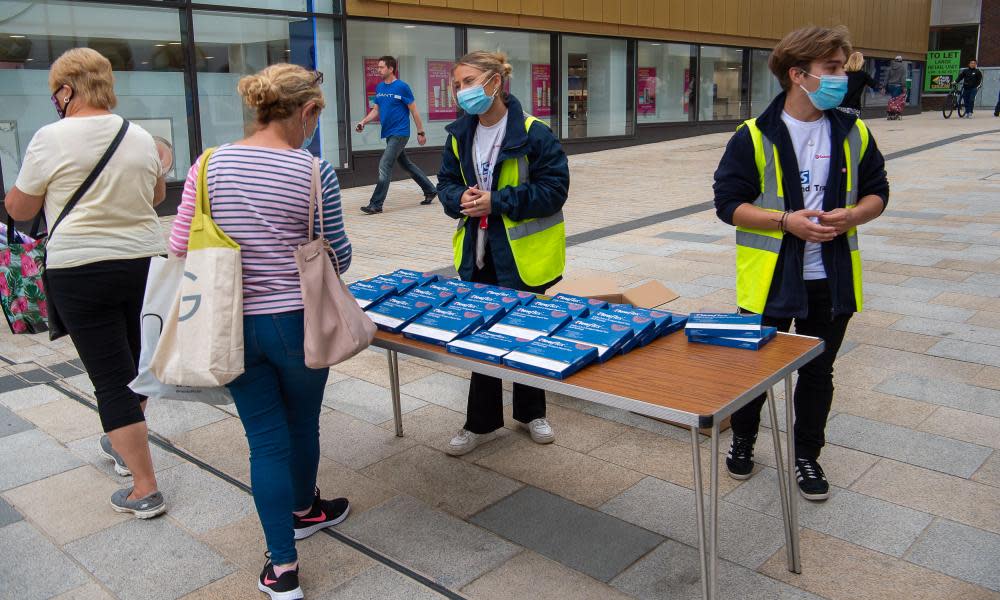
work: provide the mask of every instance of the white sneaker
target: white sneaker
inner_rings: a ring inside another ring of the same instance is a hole
[[[463,429],[451,439],[446,451],[449,455],[456,456],[464,455],[470,452],[484,442],[489,434],[477,434]]]
[[[533,420],[526,424],[520,424],[528,430],[533,441],[539,444],[545,444],[552,443],[555,438],[553,429],[546,418],[539,418]]]

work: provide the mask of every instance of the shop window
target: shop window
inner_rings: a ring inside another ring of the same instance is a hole
[[[701,46],[699,73],[699,121],[722,120],[736,120],[743,117],[744,92],[742,83],[743,49],[708,46]]]
[[[533,115],[550,124],[553,106],[550,36],[546,34],[478,29],[468,29],[468,47],[470,52],[475,50],[500,51],[505,52],[513,69],[509,92],[519,100],[524,111]]]
[[[638,123],[682,122],[694,120],[694,109],[692,105],[694,85],[694,79],[696,75],[696,47],[691,45],[653,42],[639,42],[636,84],[636,113]]]
[[[751,50],[751,116],[759,116],[768,107],[771,102],[782,90],[780,83],[770,70],[768,64],[771,53],[769,50]]]
[[[566,91],[561,95],[562,121],[562,137],[572,139],[628,135],[632,133],[631,116],[627,93],[628,76],[627,44],[626,40],[568,36],[562,38],[562,89]]]

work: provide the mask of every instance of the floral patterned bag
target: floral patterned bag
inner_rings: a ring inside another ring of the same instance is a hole
[[[26,333],[33,334],[47,331],[48,312],[44,285],[42,281],[42,275],[44,271],[45,239],[37,240],[17,232],[14,228],[12,220],[8,218],[4,239],[4,243],[0,246],[0,303],[12,333],[17,334]]]

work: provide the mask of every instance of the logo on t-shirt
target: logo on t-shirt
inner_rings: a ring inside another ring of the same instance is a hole
[[[800,172],[800,184],[807,187],[810,183],[810,170],[804,170]]]
[[[815,154],[813,159],[817,160],[830,159],[832,155],[826,154],[828,155],[819,154]]]

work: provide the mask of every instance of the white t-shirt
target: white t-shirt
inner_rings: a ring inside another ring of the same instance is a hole
[[[831,160],[831,130],[828,118],[824,114],[819,120],[808,122],[799,121],[783,111],[782,118],[789,132],[796,156],[799,170],[805,209],[823,210],[823,203]],[[814,280],[827,278],[821,255],[821,244],[806,241],[803,274],[805,280]]]
[[[152,136],[136,124],[130,124],[128,131],[113,156],[88,191],[58,226],[47,248],[47,267],[52,268],[68,268],[105,260],[141,258],[166,253],[164,237],[152,203],[154,188],[160,172],[161,164]],[[53,224],[68,201],[104,154],[121,126],[122,118],[116,115],[65,118],[42,128],[31,139],[15,185],[26,194],[44,197],[46,223]]]
[[[507,112],[498,122],[491,126],[484,126],[481,122],[477,127],[474,136],[473,158],[475,163],[476,178],[480,190],[490,190],[492,185],[494,171],[506,133]],[[485,263],[486,232],[483,228],[477,228],[476,263],[479,268],[483,268]]]

